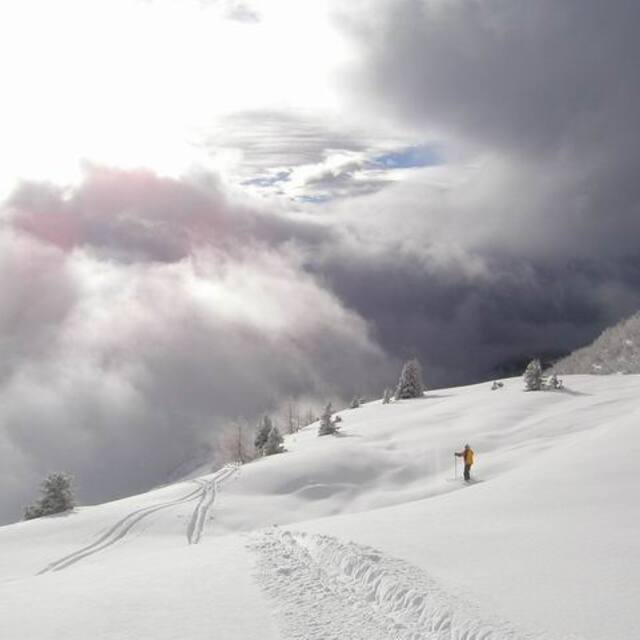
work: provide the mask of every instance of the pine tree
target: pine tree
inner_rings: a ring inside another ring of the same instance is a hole
[[[24,518],[26,520],[63,512],[73,509],[75,505],[75,501],[72,486],[72,478],[69,474],[63,473],[51,473],[42,484],[41,493],[41,497],[32,505],[25,509]]]
[[[268,435],[267,441],[263,449],[263,455],[268,456],[284,452],[283,438],[278,428],[274,426],[271,430]]]
[[[391,399],[393,394],[392,389],[386,387],[383,393],[382,404],[390,404]]]
[[[529,364],[526,369],[524,374],[525,390],[528,391],[538,391],[542,389],[542,367],[539,359],[534,359]]]
[[[270,417],[266,414],[262,419],[258,426],[254,442],[255,450],[262,454],[270,433],[273,428],[273,424]]]
[[[423,396],[424,390],[424,385],[422,375],[422,369],[418,360],[414,358],[404,364],[396,390],[395,395],[396,400],[400,399],[419,398]]]
[[[339,415],[332,419],[333,410],[330,402],[326,407],[320,418],[320,425],[318,431],[318,436],[330,435],[334,435],[339,431],[341,419]]]

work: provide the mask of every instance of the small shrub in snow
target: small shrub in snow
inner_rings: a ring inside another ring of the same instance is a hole
[[[320,418],[320,423],[318,431],[318,436],[330,435],[334,435],[339,431],[341,419],[340,416],[332,417],[333,412],[331,402],[326,407]]]
[[[273,424],[271,418],[267,415],[265,415],[259,424],[254,441],[255,450],[262,455],[270,433],[273,428]]]
[[[546,383],[546,387],[552,390],[563,389],[564,385],[562,380],[558,378],[557,374],[553,373],[549,378]]]
[[[223,463],[235,463],[244,464],[251,461],[255,457],[251,445],[251,434],[249,428],[245,423],[239,421],[226,425],[223,429],[218,440],[218,460]]]
[[[313,410],[309,408],[301,417],[301,428],[309,425],[317,421],[318,417]]]
[[[268,435],[267,441],[263,449],[263,455],[268,456],[281,453],[285,451],[283,444],[283,438],[279,431],[277,427],[274,426],[271,430]]]
[[[524,374],[525,390],[528,391],[537,391],[541,390],[543,385],[542,368],[540,360],[534,359],[529,364],[526,369]]]
[[[383,395],[382,402],[382,404],[390,404],[393,393],[392,389],[388,388],[385,388]]]
[[[359,408],[361,405],[361,399],[359,396],[355,396],[352,400],[350,404],[350,408],[352,409]]]
[[[288,433],[291,434],[297,433],[300,429],[302,420],[298,407],[295,403],[290,402],[287,406],[286,424]]]
[[[498,390],[504,387],[504,385],[502,382],[498,381],[494,381],[492,385],[491,390]]]
[[[423,396],[424,388],[421,365],[417,359],[412,359],[404,364],[396,390],[395,395],[395,399],[400,399],[419,398]]]
[[[41,493],[41,497],[32,505],[25,509],[24,518],[27,520],[71,510],[75,505],[75,501],[73,493],[71,476],[65,473],[51,473],[42,484]]]

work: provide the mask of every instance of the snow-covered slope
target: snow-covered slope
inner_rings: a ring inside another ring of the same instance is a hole
[[[640,373],[640,312],[612,327],[605,330],[592,344],[577,350],[557,363],[551,370],[559,374],[585,374]]]
[[[488,384],[430,392],[424,399],[383,405],[378,402],[343,412],[343,437],[318,438],[313,426],[287,439],[288,453],[193,479],[114,503],[78,509],[76,513],[0,527],[0,636],[3,640],[171,638],[264,639],[293,638],[483,640],[539,639],[630,640],[638,637],[634,611],[640,598],[640,510],[635,462],[640,453],[640,377],[568,376],[562,392],[523,393],[520,380],[508,380],[502,390],[490,391]],[[477,451],[476,483],[468,486],[454,479],[454,452],[467,442]]]

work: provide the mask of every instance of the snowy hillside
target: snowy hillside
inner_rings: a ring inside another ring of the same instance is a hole
[[[559,374],[585,374],[640,373],[640,312],[615,326],[607,329],[591,344],[574,352],[557,363],[551,370]]]
[[[429,392],[424,398],[382,405],[379,401],[342,413],[342,437],[317,438],[315,425],[285,440],[288,452],[238,468],[232,467],[116,502],[77,509],[75,513],[0,527],[0,639],[5,640],[284,639],[397,640],[631,640],[637,638],[636,608],[640,597],[640,508],[636,464],[640,451],[640,377],[566,376],[564,391],[524,393],[520,379],[507,380],[503,389],[491,392],[489,384]],[[476,450],[475,483],[467,485],[455,477],[453,452],[468,442]]]

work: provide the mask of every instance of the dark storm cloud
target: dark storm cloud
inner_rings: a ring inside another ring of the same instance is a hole
[[[263,411],[276,411],[287,398],[338,398],[381,386],[387,371],[387,357],[370,336],[367,324],[303,269],[300,252],[328,242],[332,232],[316,224],[260,210],[225,198],[214,179],[203,175],[178,180],[158,177],[148,172],[129,172],[91,167],[80,187],[65,190],[35,183],[23,185],[5,206],[0,223],[0,332],[0,450],[3,462],[0,479],[4,487],[0,523],[20,516],[20,508],[32,497],[43,474],[61,468],[76,473],[83,501],[102,500],[140,490],[165,480],[174,468],[204,447],[211,446],[221,425],[240,416],[253,420]]]
[[[602,3],[595,0],[558,2],[548,0],[532,3],[523,0],[466,2],[430,0],[404,0],[378,3],[380,17],[370,22],[360,16],[352,24],[362,49],[362,65],[352,79],[378,107],[414,126],[441,130],[452,147],[461,147],[468,155],[487,153],[498,157],[504,174],[486,188],[500,189],[492,209],[476,211],[491,232],[505,230],[505,241],[522,233],[533,232],[534,245],[552,244],[570,250],[632,254],[637,250],[634,238],[640,231],[640,184],[636,177],[640,161],[639,126],[640,114],[640,51],[635,26],[640,18],[640,4],[633,2]]]
[[[391,353],[403,358],[419,355],[423,359],[427,384],[438,386],[478,381],[492,375],[518,374],[522,362],[537,356],[553,358],[588,341],[594,333],[640,306],[640,293],[637,289],[637,273],[629,284],[624,284],[624,270],[594,269],[593,263],[561,272],[514,256],[466,254],[454,258],[447,256],[444,265],[439,258],[425,260],[425,253],[406,252],[398,245],[383,252],[377,249],[374,255],[335,252],[318,265],[329,285],[359,313],[374,323],[377,339]],[[468,268],[471,259],[477,263],[473,269]]]
[[[365,52],[363,75],[355,78],[398,113],[422,125],[426,123],[447,127],[452,133],[483,142],[492,148],[501,146],[527,153],[549,153],[564,147],[570,152],[578,141],[595,149],[607,141],[620,143],[628,132],[627,125],[637,120],[640,92],[637,70],[640,59],[636,30],[640,9],[636,1],[622,0],[613,4],[593,0],[543,1],[532,3],[525,0],[481,0],[477,2],[428,0],[378,1],[378,12],[368,11],[373,18],[358,16],[352,23]]]
[[[342,224],[348,252],[338,249],[322,263],[328,280],[348,303],[375,323],[382,343],[397,353],[422,353],[434,381],[459,382],[489,375],[492,367],[538,353],[557,353],[574,348],[640,306],[640,181],[636,178],[640,160],[640,45],[635,32],[640,16],[640,5],[634,2],[573,2],[385,0],[345,8],[339,17],[360,49],[360,61],[344,81],[357,109],[374,111],[420,138],[439,137],[450,163],[443,174],[427,169],[411,180],[349,203],[325,207],[327,216]]]

